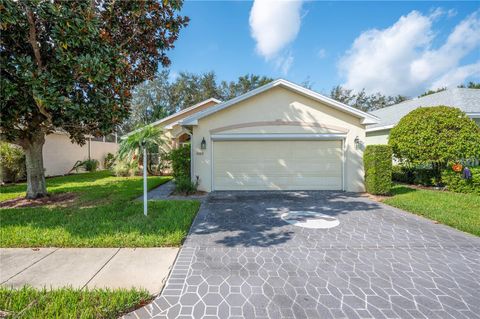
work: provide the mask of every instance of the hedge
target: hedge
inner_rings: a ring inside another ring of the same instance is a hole
[[[470,169],[472,173],[472,179],[468,180],[464,179],[461,172],[455,172],[450,169],[442,171],[442,181],[448,190],[453,192],[462,193],[475,193],[480,195],[480,167],[474,167]]]
[[[392,150],[390,146],[386,145],[368,145],[365,150],[363,158],[364,159],[365,177],[365,185],[368,193],[378,195],[387,195],[390,193],[392,185]]]

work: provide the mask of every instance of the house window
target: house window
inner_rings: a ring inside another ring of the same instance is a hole
[[[91,140],[94,141],[98,142],[102,142],[104,141],[104,137],[102,136],[98,137],[92,137]]]

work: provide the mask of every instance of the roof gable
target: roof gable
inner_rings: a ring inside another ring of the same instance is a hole
[[[220,111],[259,94],[276,87],[282,87],[290,90],[331,107],[349,114],[362,120],[362,124],[370,124],[377,123],[378,119],[376,116],[370,114],[354,108],[310,90],[283,79],[279,79],[265,85],[225,102],[221,103],[197,113],[186,118],[179,123],[182,125],[189,126],[198,124],[198,120]]]
[[[213,98],[208,98],[210,99],[205,100],[194,105],[179,111],[171,115],[151,123],[145,126],[154,126],[163,125],[166,129],[170,129],[180,121],[185,118],[192,115],[191,112],[197,112],[206,104],[210,103],[214,104],[210,107],[216,106],[214,105],[221,103],[221,101],[217,99]],[[140,130],[141,129],[137,129],[124,135],[122,139]]]
[[[181,120],[189,116],[188,113],[195,110],[200,108],[206,104],[211,103],[213,104],[212,107],[221,103],[223,102],[219,100],[214,98],[210,98],[208,99],[200,102],[194,105],[179,111],[171,115],[154,122],[149,125],[151,125],[156,126],[160,124],[166,124],[170,122],[170,123]]]

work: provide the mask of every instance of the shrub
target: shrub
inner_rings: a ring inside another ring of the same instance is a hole
[[[442,181],[448,190],[455,192],[462,193],[475,193],[480,195],[480,167],[474,167],[470,169],[472,173],[472,179],[467,180],[463,178],[462,172],[456,172],[450,169],[447,169],[442,172]]]
[[[413,172],[414,172],[414,179],[413,183],[416,184],[426,186],[431,186],[439,184],[440,180],[440,176],[436,170],[432,168],[415,168]]]
[[[426,186],[431,186],[437,183],[438,179],[437,176],[436,171],[432,168],[417,166],[417,167],[401,165],[394,165],[392,168],[392,180],[396,182],[410,184],[414,184]]]
[[[26,176],[25,155],[22,149],[15,145],[1,141],[0,146],[0,165],[1,181],[8,182],[16,182],[20,180],[25,179]]]
[[[83,169],[88,172],[93,172],[97,170],[99,164],[98,160],[94,159],[88,159],[90,160],[78,161],[76,162],[70,171],[71,173],[74,169],[77,173],[79,170],[79,169]]]
[[[392,168],[392,181],[399,182],[399,183],[412,184],[414,183],[415,176],[414,175],[414,169],[412,168],[401,165],[393,165]]]
[[[392,182],[392,151],[390,146],[386,145],[370,145],[366,147],[364,154],[365,180],[365,184],[367,192],[378,195],[386,195],[390,193]]]
[[[195,193],[197,189],[197,184],[193,183],[190,179],[184,176],[180,176],[176,178],[175,179],[175,192],[178,193],[188,195]]]
[[[111,169],[113,173],[115,176],[124,177],[133,176],[139,173],[140,170],[138,166],[138,161],[116,160]]]
[[[115,161],[115,156],[111,153],[107,153],[107,154],[104,159],[104,168],[106,169],[110,169],[113,165]]]
[[[92,172],[96,171],[99,165],[99,161],[95,159],[88,159],[90,160],[85,160],[83,165],[84,165],[86,171],[91,172]]]
[[[190,164],[191,160],[190,155],[190,145],[183,145],[176,149],[171,150],[168,156],[170,160],[174,178],[176,179],[180,177],[184,177],[190,180]]]
[[[432,169],[436,172],[435,177],[439,179],[441,175],[441,171],[449,161],[455,161],[461,159],[480,158],[480,129],[472,119],[468,118],[466,114],[457,108],[444,106],[437,106],[435,107],[422,107],[414,110],[403,117],[395,127],[390,131],[389,140],[389,144],[392,148],[394,156],[399,160],[405,163],[412,165],[425,164],[432,165]]]

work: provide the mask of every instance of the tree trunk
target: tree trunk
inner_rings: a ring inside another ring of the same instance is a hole
[[[43,161],[43,146],[45,142],[45,137],[43,133],[40,133],[31,140],[26,141],[22,141],[21,145],[24,150],[26,158],[27,186],[26,198],[33,199],[47,196],[49,194],[47,193]]]

